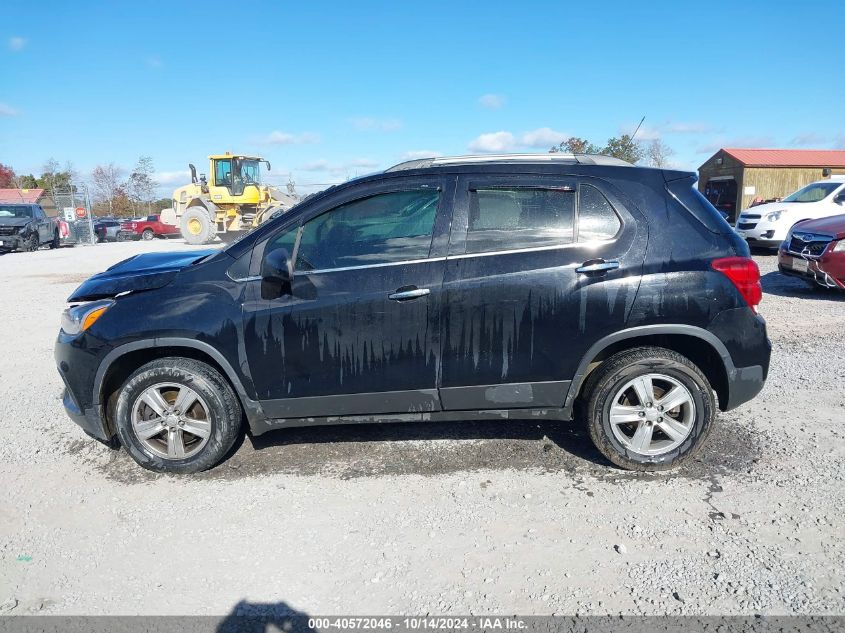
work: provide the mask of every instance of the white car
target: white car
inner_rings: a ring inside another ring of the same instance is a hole
[[[790,229],[795,223],[803,220],[827,217],[845,213],[845,176],[834,176],[827,179],[814,182],[797,191],[779,202],[768,203],[747,209],[741,213],[736,223],[736,233],[748,241],[749,245],[767,248],[777,248],[786,237]]]

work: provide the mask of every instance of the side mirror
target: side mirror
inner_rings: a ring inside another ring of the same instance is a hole
[[[836,195],[834,199],[834,202],[838,204],[845,204],[845,191],[843,191]]]
[[[291,293],[292,267],[287,249],[280,248],[272,251],[265,255],[261,270],[261,294],[263,299],[273,299]]]

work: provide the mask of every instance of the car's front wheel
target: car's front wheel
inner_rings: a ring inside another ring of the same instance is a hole
[[[25,250],[29,252],[33,252],[39,250],[40,246],[40,241],[37,232],[33,232],[25,242]]]
[[[143,467],[157,472],[190,473],[203,471],[219,463],[232,447],[240,431],[242,414],[238,399],[229,383],[212,367],[202,362],[187,358],[169,357],[153,361],[141,367],[130,376],[119,393],[115,412],[118,435],[122,444],[133,459]]]
[[[702,446],[714,423],[716,406],[712,387],[700,369],[687,358],[671,350],[655,347],[643,347],[621,352],[608,359],[591,374],[585,387],[587,423],[591,438],[602,454],[615,464],[624,468],[643,471],[667,470],[691,458]]]

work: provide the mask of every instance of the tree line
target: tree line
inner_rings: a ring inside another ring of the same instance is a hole
[[[571,137],[550,148],[550,153],[562,152],[580,154],[601,154],[621,159],[634,164],[642,162],[651,167],[664,168],[669,166],[669,159],[675,152],[660,139],[654,139],[648,142],[637,141],[630,135],[624,134],[618,137],[611,137],[604,146],[600,146],[580,137]]]
[[[128,172],[113,163],[98,165],[92,170],[89,183],[94,215],[101,216],[129,217],[153,213],[170,206],[170,198],[157,198],[158,183],[154,179],[154,166],[151,156],[141,156],[133,169]],[[62,169],[59,162],[51,158],[42,166],[41,175],[37,177],[32,174],[17,174],[11,166],[0,163],[0,188],[44,189],[47,194],[55,200],[57,194],[79,193],[82,181],[70,161]]]

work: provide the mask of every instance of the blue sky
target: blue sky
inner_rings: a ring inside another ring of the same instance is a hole
[[[112,162],[129,169],[141,154],[153,157],[164,194],[185,180],[188,161],[207,171],[206,155],[227,150],[262,154],[273,163],[272,179],[284,183],[290,173],[303,191],[365,173],[423,153],[457,154],[486,151],[544,151],[556,139],[578,134],[600,144],[646,117],[640,139],[659,137],[674,150],[673,164],[693,170],[719,147],[845,147],[845,88],[841,65],[845,2],[550,2],[213,2],[24,2],[4,0],[0,28],[0,162],[12,165],[19,173],[38,172],[48,158],[71,162],[84,179],[96,164]]]

